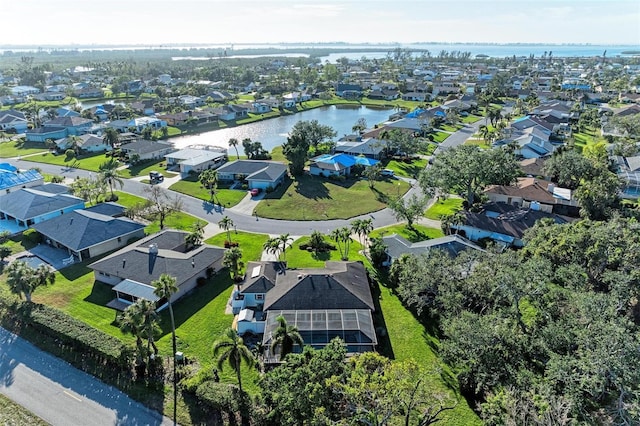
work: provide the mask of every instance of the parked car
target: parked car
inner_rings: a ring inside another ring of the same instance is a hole
[[[150,171],[149,174],[150,179],[152,183],[156,183],[161,182],[164,180],[164,176],[159,172],[155,171]]]
[[[250,190],[250,193],[252,197],[256,196],[260,194],[260,189],[258,188],[254,188]]]
[[[381,175],[384,176],[393,177],[395,174],[393,170],[389,169],[384,169],[381,171]]]

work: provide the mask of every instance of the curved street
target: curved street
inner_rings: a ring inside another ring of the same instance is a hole
[[[226,208],[221,209],[205,201],[182,194],[180,194],[183,201],[183,211],[208,222],[214,225],[225,215],[232,219],[237,229],[250,232],[273,234],[309,235],[312,231],[317,230],[324,233],[328,233],[337,228],[347,226],[355,219],[372,218],[375,229],[399,223],[392,211],[388,208],[375,212],[348,219],[305,221],[294,221],[257,218],[242,209]],[[7,159],[12,164],[22,169],[27,169],[36,167],[49,174],[59,175],[72,179],[79,177],[90,177],[96,174],[90,171],[28,161],[28,156],[23,159],[18,157]],[[482,119],[472,124],[467,124],[461,129],[451,134],[436,150],[436,154],[443,149],[454,147],[462,144],[474,134],[482,123]],[[148,186],[133,179],[126,179],[122,191],[144,198],[147,198]],[[404,197],[415,193],[420,195],[421,191],[418,186],[414,184]],[[430,226],[438,226],[436,222],[423,219],[419,221]],[[416,183],[411,179],[404,179],[411,183]]]

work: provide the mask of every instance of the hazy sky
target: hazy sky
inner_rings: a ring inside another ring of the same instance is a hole
[[[463,1],[447,0],[260,0],[108,0],[8,0],[3,3],[2,44],[135,44],[158,45],[172,43],[185,43],[330,42],[334,41],[378,43],[432,41],[437,42],[560,43],[625,44],[640,45],[640,0],[467,0]]]

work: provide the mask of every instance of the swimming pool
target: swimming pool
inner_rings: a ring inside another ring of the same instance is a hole
[[[28,265],[33,268],[38,268],[41,264],[48,265],[47,262],[36,256],[23,256],[16,259],[16,260],[25,262]]]

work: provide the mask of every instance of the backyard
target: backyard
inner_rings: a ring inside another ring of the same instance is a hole
[[[288,220],[320,220],[345,219],[380,210],[386,207],[384,200],[397,197],[407,192],[410,186],[407,182],[391,179],[376,182],[372,190],[367,180],[348,179],[344,182],[333,181],[320,177],[305,175],[292,180],[287,181],[276,190],[266,196],[258,205],[255,210],[260,217]]]

